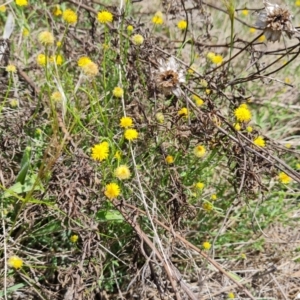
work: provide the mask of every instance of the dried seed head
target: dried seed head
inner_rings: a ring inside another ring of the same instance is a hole
[[[279,41],[281,36],[282,32],[286,32],[290,39],[297,31],[291,22],[292,16],[288,9],[280,6],[276,4],[272,4],[266,1],[264,1],[265,8],[259,13],[258,18],[256,25],[257,26],[264,30],[264,34],[268,41],[273,41],[271,42]]]
[[[159,60],[159,69],[156,73],[156,83],[158,87],[165,95],[169,95],[173,94],[177,96],[179,98],[182,92],[180,87],[180,83],[184,83],[185,81],[184,75],[182,70],[180,70],[174,58],[172,57],[167,61]]]

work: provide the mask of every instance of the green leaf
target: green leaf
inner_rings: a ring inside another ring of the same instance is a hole
[[[7,295],[12,293],[25,286],[27,285],[24,283],[19,283],[17,284],[7,288],[6,291],[6,293]],[[0,292],[0,297],[4,297],[4,292],[2,289]]]
[[[124,220],[124,219],[121,213],[117,210],[101,210],[96,213],[97,220],[102,221],[115,221],[120,222]]]
[[[26,183],[25,182],[26,175],[27,175],[30,163],[31,153],[31,147],[26,147],[25,151],[23,155],[21,163],[21,167],[16,179],[16,182],[20,182],[22,184]]]

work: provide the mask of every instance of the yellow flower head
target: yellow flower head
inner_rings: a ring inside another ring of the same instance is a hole
[[[266,39],[265,35],[261,35],[263,36],[259,37],[258,41],[259,39],[259,42],[264,42]]]
[[[209,87],[208,86],[208,82],[204,79],[201,79],[200,81],[200,85],[205,88]]]
[[[79,235],[73,235],[70,237],[70,241],[73,243],[76,243],[77,242],[79,237],[77,236]]]
[[[131,173],[127,165],[121,165],[115,169],[114,173],[115,177],[116,177],[121,180],[125,180],[130,178],[131,177]]]
[[[195,102],[198,107],[203,105],[204,103],[204,102],[201,98],[196,95],[192,95],[192,98]]]
[[[63,61],[63,59],[61,55],[52,55],[49,60],[51,63],[55,62],[57,66],[62,65]]]
[[[27,28],[23,28],[22,35],[25,37],[29,36],[29,32],[30,33],[28,29]]]
[[[237,108],[235,109],[234,114],[237,120],[237,121],[242,122],[249,122],[251,120],[252,116],[251,112],[246,104],[242,104]]]
[[[47,65],[46,64],[47,59],[46,55],[42,54],[40,54],[38,55],[36,60],[38,65],[43,66]]]
[[[189,112],[187,108],[185,107],[183,108],[178,111],[178,115],[181,116],[186,116],[184,117],[188,116]]]
[[[261,147],[265,147],[265,141],[263,137],[261,136],[259,136],[253,140],[253,143],[257,146]]]
[[[206,150],[204,146],[199,144],[200,145],[198,145],[194,148],[193,152],[195,156],[201,158],[205,156],[206,152]]]
[[[28,5],[28,1],[26,0],[15,0],[16,5],[19,6],[27,6]]]
[[[123,88],[116,86],[118,87],[115,87],[113,91],[113,95],[117,98],[122,98],[124,94],[124,92]]]
[[[287,184],[291,182],[292,178],[287,175],[286,173],[282,172],[280,172],[278,176],[279,181],[284,184]]]
[[[249,12],[247,9],[243,9],[245,10],[242,10],[242,14],[245,16],[246,16],[250,13]]]
[[[250,28],[249,31],[251,34],[252,34],[256,32],[256,29],[254,28]]]
[[[132,141],[138,138],[138,134],[137,130],[133,129],[126,129],[124,133],[125,140],[126,139],[130,141]]]
[[[202,243],[202,247],[206,250],[209,250],[211,248],[211,244],[207,241]]]
[[[15,108],[19,106],[19,101],[16,99],[11,99],[9,103],[9,105],[13,108]]]
[[[58,91],[56,91],[51,94],[51,99],[56,102],[61,102],[63,98],[61,93]]]
[[[234,125],[234,129],[237,131],[240,131],[241,129],[241,125],[239,123],[235,123]]]
[[[111,13],[108,11],[102,11],[98,13],[97,18],[98,21],[103,24],[111,23],[113,21],[113,17],[112,13]]]
[[[167,155],[165,159],[166,163],[169,164],[173,164],[174,162],[174,157],[171,155]]]
[[[158,123],[163,124],[164,122],[164,114],[160,112],[156,113],[155,117]]]
[[[205,186],[205,184],[201,182],[198,182],[195,184],[195,188],[198,190],[202,190]]]
[[[132,25],[128,25],[127,27],[127,31],[129,34],[132,33],[134,29]]]
[[[16,73],[17,70],[15,65],[10,64],[6,66],[6,70],[7,72]]]
[[[80,57],[77,63],[79,67],[83,67],[90,63],[91,62],[93,61],[88,57],[84,56],[82,57]]]
[[[82,68],[83,73],[87,76],[91,78],[96,76],[99,72],[98,65],[91,61],[89,63],[85,64]]]
[[[92,152],[91,157],[95,160],[103,161],[104,160],[108,158],[109,154],[109,146],[108,142],[104,141],[104,142],[94,145],[93,149],[92,147]]]
[[[177,27],[181,30],[183,31],[184,30],[187,28],[187,24],[186,20],[181,20],[177,23]]]
[[[12,268],[16,269],[20,269],[23,265],[23,260],[19,257],[15,255],[11,256],[8,260],[8,265]]]
[[[229,292],[228,294],[228,298],[231,299],[235,299],[235,294],[233,292]]]
[[[143,36],[139,34],[135,34],[134,36],[133,34],[132,40],[133,44],[137,45],[138,46],[143,44],[144,40]]]
[[[300,6],[300,0],[296,0],[295,3],[296,6]]]
[[[216,199],[217,201],[217,195],[216,194],[212,194],[211,196],[211,200],[215,201]]]
[[[115,159],[120,160],[122,155],[122,152],[120,151],[116,151],[115,156],[114,154],[114,158],[117,158]]]
[[[120,192],[120,188],[118,184],[114,183],[111,183],[106,185],[104,193],[107,198],[112,199],[113,199],[119,196]]]
[[[251,126],[247,126],[246,129],[247,132],[250,133],[254,130],[253,129]]]
[[[5,12],[6,10],[6,6],[5,5],[1,5],[0,8],[0,12]]]
[[[52,11],[53,16],[58,16],[62,15],[62,10],[61,10],[59,5],[58,4],[56,5],[55,6]]]
[[[222,63],[223,61],[223,57],[220,55],[213,53],[214,52],[210,52],[207,54],[207,58],[211,60],[212,63],[218,65]]]
[[[74,11],[70,9],[66,9],[63,13],[62,17],[65,22],[69,24],[73,25],[77,23],[77,19],[78,19],[76,12],[74,12]]]
[[[213,210],[214,208],[213,204],[208,202],[204,202],[202,205],[202,207],[205,211],[209,212]]]
[[[152,18],[152,23],[154,23],[156,25],[162,25],[163,23],[163,16],[161,12],[160,11],[156,13]]]
[[[120,120],[120,127],[125,128],[131,127],[133,126],[133,122],[132,118],[128,117],[122,117]]]
[[[45,31],[44,31],[39,34],[38,39],[40,43],[46,46],[53,45],[54,43],[54,37],[51,32]]]

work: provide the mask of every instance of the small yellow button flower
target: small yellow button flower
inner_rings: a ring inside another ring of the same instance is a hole
[[[115,159],[120,160],[122,156],[122,152],[120,151],[116,151],[115,156],[114,154],[114,158],[117,158]]]
[[[152,18],[152,23],[154,23],[156,25],[162,25],[163,23],[163,15],[160,11],[156,13]]]
[[[264,42],[266,39],[265,35],[261,35],[263,36],[259,37],[258,41],[259,39],[259,42]]]
[[[217,201],[217,195],[216,194],[212,194],[211,196],[211,200],[215,201],[216,199]]]
[[[55,6],[52,11],[53,16],[57,16],[55,17],[62,15],[62,11],[59,5],[58,4],[56,5]]]
[[[177,27],[181,30],[183,31],[184,30],[187,28],[187,24],[186,20],[181,20],[177,23]]]
[[[6,66],[6,70],[7,72],[16,73],[17,70],[15,65],[10,64]]]
[[[130,141],[136,140],[138,138],[138,134],[137,130],[133,129],[126,129],[124,133],[125,140],[126,139]]]
[[[69,24],[73,25],[77,23],[77,19],[78,19],[76,12],[74,12],[74,11],[70,9],[66,9],[63,13],[63,16],[62,17],[65,22]]]
[[[235,294],[233,292],[229,292],[228,295],[228,299],[235,299]]]
[[[251,120],[252,116],[251,112],[248,107],[247,104],[242,104],[237,108],[235,109],[234,114],[237,120],[237,121],[242,122],[249,122]]]
[[[111,183],[106,185],[104,193],[107,198],[112,199],[117,198],[120,194],[120,188],[118,184],[114,183]]]
[[[132,118],[128,117],[122,117],[120,120],[120,127],[124,128],[128,128],[133,126],[133,122]]]
[[[205,156],[206,152],[206,150],[204,146],[199,144],[200,145],[198,145],[194,148],[193,152],[195,156],[201,158]]]
[[[112,13],[109,13],[111,12],[104,10],[106,11],[102,11],[98,13],[97,18],[98,21],[103,24],[111,23],[113,21],[113,17]]]
[[[247,132],[250,133],[254,130],[253,129],[251,126],[247,126],[246,129]]]
[[[286,184],[290,183],[292,180],[293,179],[286,174],[287,173],[281,172],[280,172],[278,176],[278,178],[281,183]]]
[[[58,91],[56,91],[51,94],[51,99],[56,102],[61,102],[63,98],[61,93]]]
[[[296,0],[295,2],[295,6],[300,6],[300,0]]]
[[[173,164],[174,162],[174,157],[171,155],[167,155],[165,159],[166,163],[169,164]]]
[[[6,12],[6,6],[5,5],[1,5],[0,8],[0,12]]]
[[[202,207],[205,211],[209,212],[213,210],[214,208],[213,204],[208,202],[204,202],[202,205]]]
[[[245,10],[242,10],[242,14],[245,16],[246,16],[250,13],[249,12],[247,9],[243,9]]]
[[[234,129],[237,131],[240,131],[241,129],[241,125],[239,123],[235,123],[234,125]]]
[[[124,94],[124,92],[123,88],[116,86],[118,87],[115,87],[113,91],[113,95],[117,98],[122,98]]]
[[[16,5],[19,6],[27,6],[28,5],[28,1],[26,0],[15,0]]]
[[[256,29],[254,28],[250,28],[249,31],[251,34],[252,34],[256,32]]]
[[[94,145],[93,149],[92,147],[92,152],[91,157],[95,160],[102,161],[108,158],[109,154],[109,143],[105,141],[104,142]]]
[[[23,28],[22,35],[25,37],[29,36],[29,32],[30,33],[28,29],[27,28]]]
[[[164,122],[164,114],[160,112],[156,113],[155,117],[158,123],[163,124]]]
[[[127,27],[127,31],[129,34],[133,32],[134,28],[132,25],[128,25]]]
[[[38,65],[43,66],[45,66],[47,61],[47,58],[45,54],[40,54],[38,55],[36,60]]]
[[[73,235],[70,237],[70,241],[73,243],[76,243],[77,242],[79,237],[77,236],[79,235]]]
[[[115,169],[114,173],[115,177],[116,177],[121,180],[125,180],[130,178],[131,177],[131,173],[127,165],[121,165]]]
[[[134,36],[133,34],[132,40],[133,44],[137,45],[138,46],[142,45],[144,41],[144,40],[143,36],[139,34],[135,34]]]
[[[45,31],[44,31],[39,34],[38,39],[40,43],[46,46],[53,45],[54,43],[54,37],[51,32]]]
[[[201,182],[197,182],[195,185],[195,188],[199,190],[202,190],[205,186],[205,184]]]
[[[185,107],[183,108],[178,111],[178,115],[181,116],[186,116],[184,117],[188,116],[189,112],[189,110]]]
[[[263,137],[261,136],[259,136],[253,140],[253,143],[257,146],[261,147],[265,147],[265,141]]]
[[[206,250],[209,250],[211,248],[211,244],[207,241],[202,243],[202,247]]]
[[[85,56],[79,58],[77,63],[79,67],[83,67],[92,61],[89,57]]]
[[[23,260],[19,257],[15,255],[11,256],[8,260],[8,264],[11,268],[18,269],[22,268],[23,264]]]

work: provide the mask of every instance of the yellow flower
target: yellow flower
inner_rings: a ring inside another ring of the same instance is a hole
[[[235,294],[233,292],[229,292],[228,294],[228,298],[231,299],[235,299]]]
[[[245,16],[246,16],[250,13],[249,12],[247,9],[243,9],[245,10],[242,10],[242,14]]]
[[[296,6],[300,6],[300,0],[296,0],[295,3]]]
[[[115,159],[120,160],[122,155],[122,152],[120,151],[116,151],[115,156],[114,154],[114,158],[117,158]]]
[[[113,95],[117,98],[122,98],[124,94],[124,92],[123,88],[116,86],[118,87],[115,87],[113,91]]]
[[[208,83],[205,79],[201,79],[200,81],[200,85],[205,88],[208,87]]]
[[[235,109],[234,114],[237,120],[237,121],[242,122],[249,122],[251,120],[252,116],[251,112],[246,104],[242,104],[237,108]]]
[[[204,202],[202,205],[202,207],[205,211],[209,212],[213,210],[214,208],[213,204],[208,202]]]
[[[15,0],[16,5],[19,6],[27,6],[28,5],[28,1],[26,0]]]
[[[27,37],[29,34],[30,33],[28,29],[27,28],[23,28],[22,35],[25,37]]]
[[[70,241],[73,243],[76,243],[77,242],[79,237],[77,236],[79,235],[73,235],[70,237]]]
[[[0,12],[5,12],[6,10],[6,6],[5,5],[1,5],[0,8]]]
[[[187,24],[186,20],[181,20],[177,23],[177,27],[181,30],[185,30],[187,28]]]
[[[83,67],[88,64],[92,61],[89,57],[83,56],[84,57],[80,57],[77,63],[79,67]]]
[[[265,35],[263,35],[258,39],[260,43],[261,42],[264,42],[266,38],[265,39]]]
[[[205,186],[205,184],[201,182],[197,182],[195,185],[195,188],[199,190],[202,190]]]
[[[55,6],[52,11],[52,13],[54,16],[58,16],[62,15],[62,10],[61,10],[59,5],[58,4],[56,5]]]
[[[156,25],[162,25],[163,23],[163,16],[161,12],[159,11],[153,16],[152,20],[152,24],[153,23]]]
[[[202,247],[206,250],[209,250],[211,248],[211,244],[207,241],[202,243]]]
[[[174,162],[174,157],[171,155],[167,155],[165,159],[166,163],[169,164],[173,164]]]
[[[46,64],[47,59],[46,55],[42,54],[39,54],[37,57],[36,62],[37,60],[38,65],[43,66],[47,65]]]
[[[16,66],[10,64],[6,66],[6,70],[7,72],[16,73],[17,69],[16,70]]]
[[[205,147],[199,144],[200,145],[198,145],[194,148],[193,152],[195,156],[201,158],[205,156],[206,152],[206,151]]]
[[[217,195],[216,194],[212,194],[211,196],[211,200],[215,201],[216,199],[217,201]]]
[[[247,132],[250,133],[254,130],[253,129],[251,126],[247,126],[246,129]]]
[[[132,33],[134,29],[132,25],[128,25],[127,27],[127,31],[128,33]]]
[[[132,118],[128,117],[122,117],[120,121],[120,127],[125,128],[131,127],[133,126],[133,122]]]
[[[130,178],[131,177],[131,173],[127,165],[121,165],[115,169],[114,173],[115,177],[116,177],[121,180],[125,180]]]
[[[54,37],[51,32],[46,31],[44,31],[39,34],[38,39],[40,43],[46,46],[54,44]]]
[[[164,123],[164,117],[163,113],[158,112],[158,114],[157,112],[155,116],[157,121],[157,122],[161,124]]]
[[[178,115],[181,116],[186,116],[184,117],[188,116],[189,112],[189,110],[185,107],[183,108],[178,111]]]
[[[23,265],[23,260],[19,257],[15,255],[11,256],[8,260],[8,265],[12,268],[16,269],[20,269]]]
[[[299,170],[300,170],[300,163],[297,163],[296,165],[296,169]]]
[[[241,125],[239,123],[235,123],[234,125],[234,129],[237,131],[240,131],[241,129]]]
[[[69,24],[73,24],[72,25],[77,23],[77,19],[78,19],[76,12],[74,12],[74,11],[70,9],[67,9],[63,12],[63,16],[62,17],[65,22]]]
[[[135,34],[132,38],[133,45],[134,44],[138,46],[143,44],[144,40],[143,36],[139,34]]]
[[[114,183],[111,183],[106,185],[104,193],[107,198],[112,199],[113,199],[119,196],[120,192],[120,186],[119,188],[118,184]]]
[[[104,142],[94,145],[93,149],[92,147],[92,152],[91,156],[94,160],[98,160],[101,161],[107,159],[109,155],[109,146],[108,142],[104,141]]]
[[[265,141],[263,137],[261,136],[259,136],[253,140],[253,143],[257,146],[261,147],[265,147]]]
[[[11,99],[9,103],[12,108],[15,108],[19,106],[19,103],[17,99],[12,99],[12,101]]]
[[[187,69],[188,74],[193,74],[196,70],[197,69],[195,65],[194,64],[190,66],[188,70]]]
[[[83,73],[87,76],[90,77],[94,77],[98,74],[99,70],[97,64],[93,63],[95,62],[90,61],[90,62],[83,66],[82,69]]]
[[[211,94],[211,89],[206,89],[205,92],[207,95]]]
[[[290,143],[286,143],[285,146],[285,147],[289,149],[289,147],[290,149],[292,145]]]
[[[103,24],[111,23],[113,20],[113,15],[108,11],[102,11],[98,13],[97,18],[98,21]]]
[[[138,138],[138,134],[137,130],[133,129],[126,129],[124,133],[125,140],[126,139],[130,141],[134,140]]]
[[[207,55],[207,59],[208,57],[211,61],[213,63],[217,65],[221,64],[223,62],[223,58],[222,56],[217,54],[217,56],[215,53],[211,52],[210,51]]]
[[[251,34],[252,34],[256,32],[256,29],[254,28],[250,28],[249,31]]]
[[[56,64],[56,65],[60,66],[58,65],[62,65],[63,61],[63,59],[61,55],[54,55],[50,57],[49,61],[51,62],[55,62]]]
[[[58,102],[62,101],[63,98],[60,92],[58,91],[56,91],[51,94],[51,99],[54,101]]]
[[[62,43],[61,41],[57,41],[56,44],[56,45],[58,48],[61,47]]]
[[[292,178],[287,175],[286,173],[282,172],[280,172],[278,176],[279,181],[284,184],[287,184],[291,182]]]

